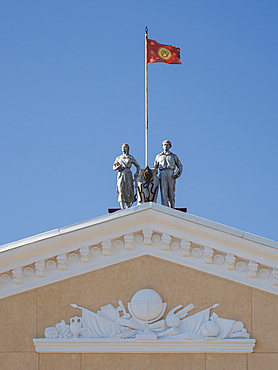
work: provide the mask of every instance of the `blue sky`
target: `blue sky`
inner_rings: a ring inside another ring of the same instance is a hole
[[[277,144],[278,98],[278,45],[277,1],[236,0],[218,1],[102,1],[34,1],[2,0],[0,4],[0,116],[1,122],[0,245],[8,242],[105,214],[108,208],[117,207],[116,174],[112,169],[115,157],[121,154],[121,143],[128,142],[133,156],[144,167],[144,28],[148,25],[150,38],[181,48],[182,65],[170,65],[159,63],[149,65],[149,161],[151,165],[164,139],[171,139],[173,146],[172,151],[178,155],[184,166],[184,173],[177,181],[176,207],[187,207],[190,213],[273,239],[278,240],[277,212],[278,204],[278,148]]]

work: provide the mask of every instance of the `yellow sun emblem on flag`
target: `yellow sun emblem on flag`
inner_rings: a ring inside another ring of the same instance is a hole
[[[165,47],[160,47],[158,50],[158,54],[161,58],[165,60],[169,60],[171,58],[172,54],[169,49],[163,48]]]

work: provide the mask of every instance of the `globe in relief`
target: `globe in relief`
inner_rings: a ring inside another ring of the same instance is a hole
[[[162,300],[159,294],[153,290],[149,289],[142,289],[135,293],[131,300],[132,301],[128,304],[129,310],[133,317],[141,321],[147,322],[151,322],[156,320],[160,318],[164,314],[167,304],[162,302]]]

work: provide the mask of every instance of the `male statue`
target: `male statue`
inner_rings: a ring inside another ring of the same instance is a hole
[[[169,207],[174,208],[175,206],[175,179],[181,176],[183,167],[179,159],[176,154],[174,154],[169,151],[172,146],[170,140],[166,140],[162,142],[163,152],[157,155],[155,159],[154,166],[155,169],[159,168],[160,172],[160,180],[161,200],[161,204]]]

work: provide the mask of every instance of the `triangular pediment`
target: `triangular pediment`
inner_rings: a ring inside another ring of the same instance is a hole
[[[66,227],[41,234],[16,242],[4,245],[0,249],[1,257],[0,270],[1,298],[46,285],[138,257],[148,255],[233,281],[278,295],[278,243],[252,234],[153,203],[147,203],[124,210]]]

